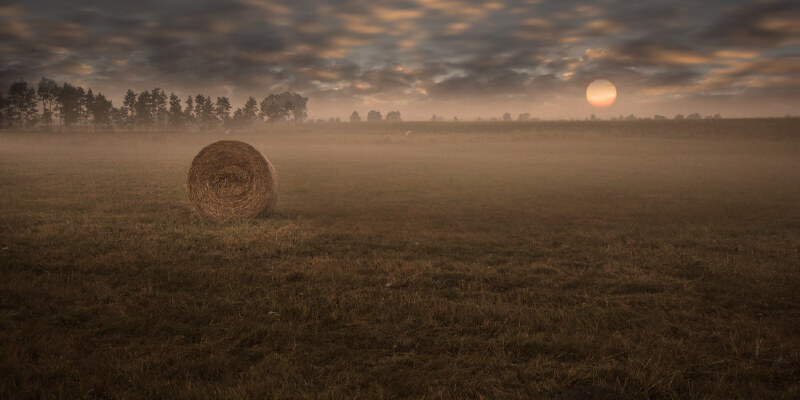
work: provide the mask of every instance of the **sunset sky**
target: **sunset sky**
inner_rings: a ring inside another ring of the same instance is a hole
[[[593,113],[602,118],[632,114],[646,116],[696,112],[704,114],[721,113],[724,117],[797,115],[800,108],[800,1],[567,1],[523,0],[490,1],[452,0],[380,1],[143,0],[131,1],[85,0],[29,0],[0,2],[0,81],[5,86],[20,77],[34,83],[44,76],[81,85],[105,93],[118,105],[126,88],[137,90],[159,87],[184,97],[199,92],[215,96],[230,96],[237,107],[251,94],[262,99],[266,94],[291,90],[309,96],[309,115],[315,118],[346,117],[353,112],[400,110],[405,119],[429,119],[433,113],[470,119],[528,112],[540,118],[584,118]],[[584,98],[586,86],[595,79],[609,79],[618,89],[617,103],[605,109],[593,109]]]

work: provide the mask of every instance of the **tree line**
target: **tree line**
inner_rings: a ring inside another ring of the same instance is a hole
[[[398,122],[402,121],[401,115],[399,111],[389,111],[386,115],[385,120],[380,111],[370,110],[367,115],[367,121],[372,122],[386,121],[393,122]],[[357,111],[353,111],[350,117],[350,122],[361,122],[362,120],[361,116]]]
[[[101,93],[94,94],[91,88],[87,89],[67,83],[60,85],[48,78],[42,78],[35,88],[23,80],[12,83],[4,97],[0,92],[0,128],[31,128],[39,126],[49,130],[57,125],[71,130],[80,127],[96,129],[180,129],[195,128],[201,130],[246,128],[260,121],[274,122],[285,121],[303,122],[307,117],[308,98],[293,92],[269,95],[259,102],[251,95],[243,106],[234,110],[228,97],[213,97],[200,94],[189,96],[183,101],[173,93],[167,94],[160,88],[136,92],[128,88],[121,106],[115,107],[112,101]]]

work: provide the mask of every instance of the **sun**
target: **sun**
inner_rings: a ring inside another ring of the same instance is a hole
[[[615,101],[617,97],[617,91],[615,86],[610,81],[603,79],[598,79],[589,84],[586,90],[586,99],[591,105],[597,108],[606,108],[612,105]]]

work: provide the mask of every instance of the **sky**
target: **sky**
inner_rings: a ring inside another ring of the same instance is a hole
[[[406,120],[429,120],[432,114],[463,119],[498,117],[504,112],[525,113],[544,119],[598,117],[667,115],[695,112],[733,117],[796,115],[800,107],[800,2],[784,0],[730,1],[600,0],[590,1],[502,0],[329,0],[147,0],[125,1],[93,0],[0,0],[0,83],[5,86],[20,78],[35,83],[43,76],[76,84],[104,93],[118,105],[126,89],[140,90],[159,87],[182,96],[199,93],[230,97],[237,107],[250,96],[260,99],[273,92],[296,91],[308,97],[311,118],[346,117],[355,109],[364,117],[369,110],[399,110]],[[584,99],[587,85],[597,79],[607,79],[616,85],[619,97],[613,106],[596,110]]]

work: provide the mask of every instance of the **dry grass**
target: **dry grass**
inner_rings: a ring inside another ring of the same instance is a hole
[[[239,137],[265,153],[281,173],[281,201],[273,218],[215,224],[194,215],[186,199],[185,177],[194,154],[218,137],[190,135],[0,136],[0,398],[546,398],[594,387],[630,398],[798,398],[800,392],[800,145],[797,122],[790,137],[744,135],[671,138],[638,132],[607,138],[585,134],[474,132],[461,136],[435,132],[466,124],[433,124],[417,134],[369,133],[280,132]],[[685,137],[684,124],[658,127]]]

